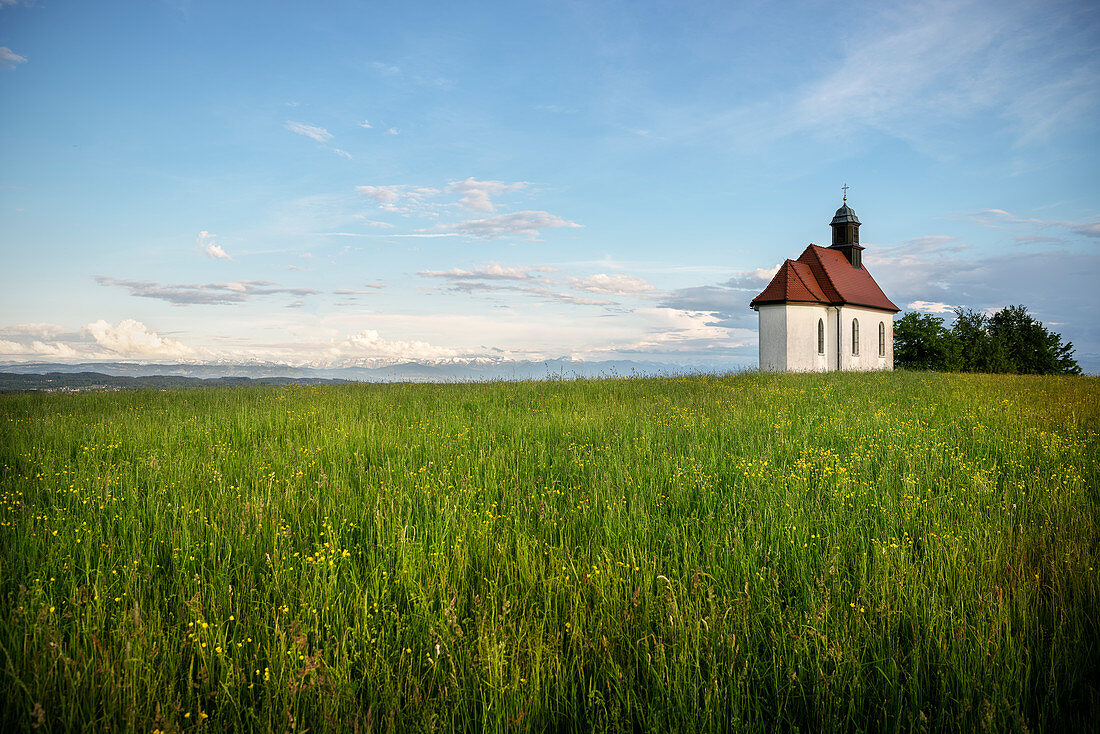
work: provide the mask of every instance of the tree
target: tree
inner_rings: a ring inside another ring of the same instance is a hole
[[[907,313],[895,323],[895,366],[912,369],[957,370],[971,372],[1039,374],[1080,374],[1081,369],[1073,357],[1073,343],[1063,343],[1060,334],[1050,331],[1029,315],[1024,305],[1005,307],[991,316],[970,309],[958,308],[954,311],[955,321],[950,330],[945,328],[941,318],[915,312]]]
[[[941,318],[928,314],[909,312],[894,323],[894,362],[896,367],[912,369],[947,370],[956,368],[959,351],[950,331],[946,329]]]
[[[1049,331],[1031,316],[1024,305],[1006,307],[990,317],[988,328],[990,341],[1004,345],[1005,350],[1011,357],[1016,372],[1024,374],[1080,374],[1080,367],[1072,357],[1073,343],[1062,344],[1061,334]]]
[[[1003,342],[992,338],[989,329],[989,319],[984,313],[959,307],[954,310],[956,319],[951,331],[957,345],[959,357],[956,369],[967,372],[998,373],[1013,373],[1017,371],[1010,353]]]

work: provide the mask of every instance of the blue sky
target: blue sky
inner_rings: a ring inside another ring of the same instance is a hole
[[[1100,372],[1100,297],[1100,6],[1090,2],[801,3],[655,2],[85,2],[0,0],[0,361],[150,360],[163,361],[263,360],[314,365],[366,364],[405,359],[637,359],[735,368],[756,362],[756,316],[747,305],[785,258],[796,258],[808,242],[826,243],[844,183],[861,221],[866,264],[888,295],[905,310],[992,309],[1020,302],[1074,345],[1084,367]]]

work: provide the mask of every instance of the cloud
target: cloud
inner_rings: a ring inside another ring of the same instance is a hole
[[[1038,142],[1075,127],[1090,130],[1100,99],[1100,78],[1095,51],[1096,19],[1079,3],[1060,3],[1055,11],[1049,4],[1012,0],[997,4],[964,0],[936,0],[918,3],[881,3],[866,5],[835,30],[830,44],[837,48],[828,63],[804,63],[801,68],[808,80],[791,90],[781,88],[766,96],[751,94],[732,107],[705,99],[693,108],[682,105],[664,112],[663,128],[687,141],[713,137],[756,151],[772,152],[772,145],[789,138],[808,136],[840,149],[846,141],[858,147],[868,133],[882,133],[910,143],[932,157],[951,157],[964,151],[951,147],[962,124],[978,125],[985,133],[1015,139],[1016,146]]]
[[[428,342],[417,340],[388,340],[383,338],[377,330],[367,329],[359,332],[331,345],[326,352],[330,358],[387,358],[412,361],[413,360],[436,359],[456,356],[458,352],[453,349],[434,346]]]
[[[356,190],[369,198],[373,199],[383,205],[391,205],[395,204],[402,199],[405,190],[410,187],[398,185],[379,186],[369,185],[357,186]]]
[[[583,226],[544,211],[521,211],[487,218],[467,221],[434,227],[435,231],[453,232],[488,240],[496,239],[505,236],[521,237],[533,241],[537,241],[542,230],[553,228],[578,228]]]
[[[215,259],[222,259],[232,261],[232,257],[226,253],[222,247],[214,242],[214,235],[204,230],[199,233],[197,238],[197,242],[200,249],[209,257]]]
[[[1075,223],[1070,225],[1070,227],[1075,233],[1092,238],[1100,238],[1100,221],[1096,222],[1086,223]]]
[[[908,303],[906,307],[911,310],[934,314],[941,314],[952,313],[956,306],[940,302],[932,302],[919,300]]]
[[[427,201],[440,194],[442,190],[429,187],[417,187],[405,185],[363,185],[355,187],[357,192],[379,203],[380,208],[389,211],[405,213],[423,210]]]
[[[605,274],[601,273],[581,278],[570,278],[569,281],[574,289],[630,297],[645,297],[654,290],[653,286],[641,278],[626,274]]]
[[[529,182],[482,181],[469,176],[466,180],[452,181],[443,188],[403,185],[366,185],[355,187],[359,193],[379,203],[381,209],[403,213],[420,212],[435,213],[447,205],[432,202],[442,196],[449,194],[458,196],[458,203],[465,208],[476,211],[492,212],[497,211],[492,198],[503,193],[518,191],[529,186]]]
[[[8,340],[0,339],[0,356],[30,356],[42,358],[72,359],[81,355],[69,345],[62,342],[45,342],[41,340],[35,340],[28,344]]]
[[[778,271],[780,264],[770,267],[737,272],[729,279],[722,283],[681,288],[668,293],[658,305],[663,308],[710,314],[712,325],[728,328],[755,328],[757,315],[748,307],[752,297],[764,289]]]
[[[285,122],[285,128],[292,132],[312,139],[318,142],[324,143],[332,139],[333,135],[325,128],[304,123],[292,121]]]
[[[386,130],[385,134],[392,135],[397,135],[399,134],[399,130],[395,127],[391,127]]]
[[[47,323],[23,323],[0,328],[0,356],[12,356],[63,359],[70,359],[80,356],[80,352],[67,342],[78,336],[69,332],[66,328],[59,325]]]
[[[9,47],[4,46],[0,46],[0,68],[5,68],[12,69],[19,64],[26,63],[27,59],[25,57],[13,52]]]
[[[616,355],[663,355],[681,358],[710,359],[743,359],[752,355],[746,354],[744,348],[756,344],[757,336],[754,329],[737,328],[733,329],[715,323],[711,313],[697,311],[662,308],[639,309],[636,313],[647,323],[647,333],[630,342],[589,350],[599,356]]]
[[[358,123],[359,127],[367,129],[371,129],[373,127],[368,120],[365,119]]]
[[[305,288],[283,288],[272,282],[255,280],[224,283],[161,285],[154,282],[119,279],[107,276],[95,276],[94,279],[101,285],[126,289],[134,296],[161,300],[177,305],[230,305],[245,302],[255,297],[282,294],[305,296],[317,294],[321,291]]]
[[[1077,345],[1083,366],[1089,364],[1093,370],[1100,368],[1100,328],[1095,319],[1095,283],[1100,276],[1100,255],[1059,249],[1041,251],[1037,249],[1002,251],[990,256],[979,255],[966,245],[951,238],[938,237],[938,243],[929,238],[919,238],[897,247],[870,246],[864,253],[864,262],[886,294],[896,303],[954,304],[977,310],[998,309],[1011,304],[1025,304],[1045,321],[1064,323],[1063,336]]]
[[[336,289],[332,291],[333,294],[340,295],[374,295],[385,286],[380,283],[371,283],[364,286],[369,290],[349,289]]]
[[[446,271],[428,270],[417,272],[421,276],[428,277],[445,278],[451,280],[530,280],[533,276],[531,271],[524,268],[504,266],[494,263],[490,263],[470,270],[455,268]]]
[[[758,292],[764,289],[782,266],[778,264],[770,268],[758,268],[746,271],[739,271],[724,284],[725,287],[736,290]]]
[[[1090,238],[1100,238],[1100,221],[1084,222],[1070,220],[1048,219],[1020,217],[1006,210],[993,208],[961,213],[956,218],[972,222],[988,228],[1004,230],[1035,229],[1062,229],[1074,234]],[[1051,241],[1060,241],[1059,238],[1042,237],[1030,235],[1022,235],[1015,238],[1022,242]]]
[[[566,292],[546,290],[534,291],[532,293],[541,297],[548,301],[552,301],[574,305],[597,306],[615,306],[615,302],[611,301],[595,299]]]
[[[24,323],[0,328],[0,336],[33,336],[43,339],[54,338],[66,332],[65,328],[58,325],[47,323]]]
[[[343,158],[348,160],[352,160],[353,156],[349,153],[341,149],[333,147],[331,149],[334,153]]]
[[[462,181],[451,182],[447,187],[446,192],[460,194],[460,203],[467,208],[472,210],[492,212],[496,210],[490,197],[507,192],[520,190],[528,186],[529,182],[519,182],[507,183],[499,181],[479,181],[470,177]]]
[[[438,278],[448,281],[448,290],[460,293],[491,292],[506,293],[517,293],[543,301],[588,306],[616,306],[615,302],[595,299],[563,290],[561,283],[545,278],[544,273],[556,272],[555,268],[542,266],[525,268],[490,263],[472,269],[454,268],[450,270],[424,270],[417,274],[423,277]]]
[[[98,345],[120,356],[132,358],[170,358],[177,359],[187,357],[193,354],[194,350],[178,341],[160,336],[150,330],[142,323],[133,319],[125,319],[115,326],[102,319],[85,325],[84,330],[92,336]]]
[[[1062,238],[1036,235],[1018,235],[1013,238],[1016,243],[1021,244],[1041,244],[1062,243],[1066,242]]]
[[[537,105],[530,105],[529,109],[540,111],[545,111],[560,114],[576,114],[577,110],[575,109],[552,104],[541,104]]]
[[[1009,24],[1010,13],[984,17],[981,24],[972,23],[965,3],[930,3],[912,7],[890,19],[897,24],[853,46],[835,67],[835,71],[803,90],[795,106],[798,124],[829,130],[843,130],[851,125],[888,128],[904,123],[908,116],[927,116],[930,110],[938,116],[959,116],[988,104],[988,86],[993,62],[992,46]],[[968,74],[958,73],[967,68]]]
[[[422,233],[393,234],[381,235],[371,235],[369,236],[380,237],[387,239],[396,238],[435,238],[454,237],[461,236],[457,233]]]
[[[387,75],[395,75],[400,74],[401,70],[398,66],[385,63],[379,61],[371,62],[371,66],[381,72]]]
[[[391,223],[379,220],[373,220],[362,214],[354,214],[353,218],[368,226],[382,228],[394,228],[395,225],[391,224]]]

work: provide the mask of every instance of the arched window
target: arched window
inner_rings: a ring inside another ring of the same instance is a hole
[[[823,320],[819,319],[817,330],[817,353],[823,355],[825,351],[825,328]]]
[[[879,341],[879,357],[886,357],[886,341],[885,326],[884,322],[880,322],[878,331]]]
[[[852,324],[852,356],[859,356],[859,324],[857,319],[853,319]]]

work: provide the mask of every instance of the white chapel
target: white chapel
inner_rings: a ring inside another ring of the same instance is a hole
[[[787,259],[765,289],[749,303],[759,313],[759,361],[761,370],[778,372],[893,370],[893,316],[900,310],[887,297],[863,265],[861,254],[864,247],[859,244],[859,220],[845,198],[832,220],[832,246],[826,247],[810,244],[796,260]]]

